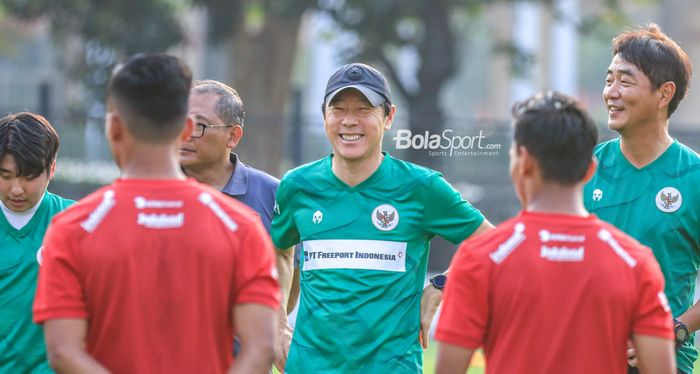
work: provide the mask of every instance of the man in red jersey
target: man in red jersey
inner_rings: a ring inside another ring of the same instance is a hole
[[[179,145],[191,135],[194,124],[187,116],[191,74],[188,68],[175,57],[164,55],[137,55],[115,68],[109,85],[106,130],[111,149],[123,176],[111,185],[97,191],[55,218],[46,235],[34,309],[34,321],[43,324],[50,363],[56,371],[70,373],[244,373],[266,373],[272,362],[276,311],[279,306],[279,291],[271,242],[257,215],[250,209],[209,187],[184,177],[178,164]],[[231,353],[234,330],[245,347],[234,361]]]
[[[475,348],[484,347],[487,373],[626,373],[626,341],[631,336],[636,346],[640,369],[646,373],[675,373],[672,320],[660,268],[649,249],[586,211],[581,198],[583,186],[596,169],[592,152],[597,140],[596,125],[576,101],[560,93],[546,92],[514,106],[514,141],[510,151],[510,172],[516,192],[524,210],[492,231],[463,243],[453,261],[436,334],[439,343],[437,373],[465,373]]]

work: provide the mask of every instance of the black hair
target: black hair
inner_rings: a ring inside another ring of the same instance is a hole
[[[114,69],[109,85],[108,93],[110,99],[114,100],[119,111],[124,117],[128,128],[135,138],[145,142],[159,143],[170,141],[181,132],[188,112],[189,93],[192,81],[192,75],[190,69],[179,59],[173,56],[162,54],[140,54],[131,57]]]
[[[47,119],[40,115],[27,112],[22,112],[8,115],[0,119],[0,158],[10,153],[15,159],[17,176],[35,178],[51,168],[56,158],[60,143],[58,135]]]
[[[549,91],[545,93],[539,93],[524,101],[514,104],[512,110],[514,121],[514,136],[515,146],[524,146],[537,162],[544,180],[568,186],[578,183],[583,179],[592,161],[593,149],[597,143],[598,133],[596,124],[578,101],[573,98],[558,92]]]
[[[681,100],[685,97],[692,74],[692,67],[688,56],[678,44],[667,36],[658,25],[651,23],[645,27],[621,33],[612,39],[612,49],[613,55],[619,54],[621,58],[637,66],[649,79],[654,90],[658,89],[663,84],[670,81],[674,82],[676,89],[674,96],[669,103],[667,118],[675,111]]]

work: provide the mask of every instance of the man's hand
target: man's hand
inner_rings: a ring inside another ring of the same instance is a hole
[[[285,316],[284,320],[279,321],[279,325],[278,334],[275,345],[275,355],[274,364],[277,369],[283,374],[285,368],[291,342],[293,333],[292,329],[288,323]]]
[[[442,298],[442,291],[437,289],[429,283],[424,289],[421,300],[420,313],[420,331],[419,340],[423,349],[427,349],[429,340],[429,333],[432,321],[434,317]]]

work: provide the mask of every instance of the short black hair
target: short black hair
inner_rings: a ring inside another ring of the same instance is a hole
[[[658,89],[663,84],[670,81],[674,82],[676,89],[674,96],[669,103],[667,118],[675,111],[681,100],[685,97],[692,74],[692,67],[688,55],[678,44],[666,35],[658,25],[651,23],[644,27],[634,30],[626,31],[615,36],[612,41],[612,49],[613,55],[618,55],[625,60],[630,62],[639,68],[649,79],[654,90]]]
[[[592,161],[593,149],[597,143],[598,135],[596,124],[583,107],[576,99],[558,92],[549,91],[543,93],[539,93],[522,102],[514,104],[512,110],[514,121],[514,136],[515,146],[524,146],[537,162],[540,168],[544,180],[568,186],[578,183],[583,179]]]
[[[14,157],[17,169],[17,176],[32,178],[39,176],[45,171],[49,171],[55,161],[60,142],[57,133],[47,119],[40,115],[27,112],[21,112],[8,115],[0,119],[0,157],[10,154]]]
[[[120,113],[125,119],[126,125],[134,137],[141,141],[152,143],[160,143],[170,141],[181,132],[188,112],[189,93],[192,81],[192,75],[190,70],[181,60],[176,57],[164,54],[139,54],[131,57],[114,69],[109,85],[108,93],[110,99],[114,101]]]

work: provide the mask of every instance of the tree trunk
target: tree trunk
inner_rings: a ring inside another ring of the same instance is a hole
[[[455,39],[450,29],[449,6],[446,0],[436,0],[428,3],[425,10],[424,23],[426,36],[419,48],[421,66],[418,72],[419,91],[408,98],[410,118],[408,123],[413,134],[424,135],[427,130],[432,134],[440,134],[444,126],[444,115],[439,100],[441,91],[446,81],[452,77],[456,71],[455,54]],[[426,149],[409,153],[409,159],[418,164],[439,170],[444,160],[440,157],[431,157]]]
[[[300,18],[283,18],[268,16],[262,28],[254,32],[238,29],[231,41],[231,71],[229,79],[242,98],[245,109],[245,117],[244,136],[236,151],[244,162],[278,177],[285,171],[280,169],[283,164],[285,129],[285,105],[290,94],[290,78],[296,50],[297,36]]]

